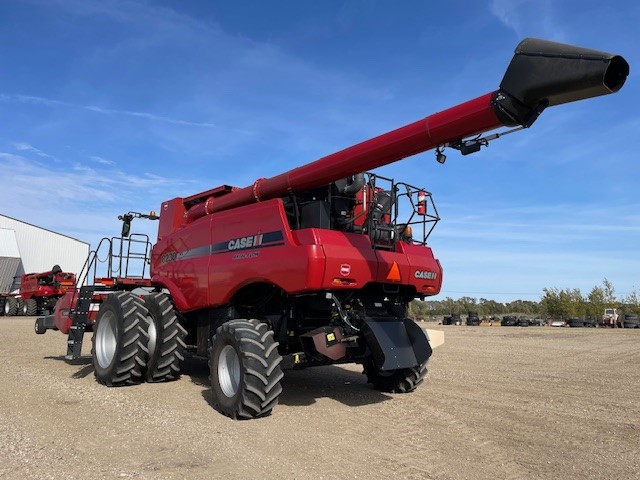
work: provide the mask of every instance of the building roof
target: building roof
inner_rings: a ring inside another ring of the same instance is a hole
[[[76,238],[45,228],[11,217],[0,213],[0,217],[3,217],[7,219],[27,225],[31,227],[40,229],[60,236],[65,237],[70,239],[84,244],[90,246],[89,242],[85,242]]]

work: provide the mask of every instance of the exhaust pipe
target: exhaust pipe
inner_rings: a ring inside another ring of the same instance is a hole
[[[617,92],[624,84],[629,73],[629,65],[621,56],[604,52],[533,38],[526,38],[516,47],[514,56],[500,84],[500,89],[495,95],[493,104],[500,119],[507,125],[520,125],[529,127],[546,106],[552,106]]]

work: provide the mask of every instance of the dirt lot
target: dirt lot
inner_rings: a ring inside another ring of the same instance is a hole
[[[639,479],[640,471],[640,330],[569,329],[540,327],[446,327],[446,343],[435,351],[425,385],[410,395],[389,395],[370,390],[357,366],[321,368],[286,373],[281,401],[269,418],[235,423],[210,408],[206,363],[190,359],[184,366],[184,375],[178,382],[109,389],[95,382],[89,356],[74,366],[62,361],[66,337],[55,331],[37,337],[32,330],[33,318],[0,318],[0,478],[133,478],[137,479],[260,478],[301,479],[312,478],[547,479]]]

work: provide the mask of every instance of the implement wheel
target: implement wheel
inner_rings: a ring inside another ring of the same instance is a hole
[[[211,387],[215,408],[223,414],[234,419],[250,419],[269,415],[277,403],[282,389],[280,382],[283,376],[280,366],[282,359],[277,350],[279,344],[274,339],[273,331],[269,329],[268,325],[257,320],[232,320],[219,327],[212,340],[212,345],[209,351],[209,360]]]
[[[7,316],[13,316],[17,314],[19,306],[18,299],[14,297],[6,297],[5,299],[4,310],[4,315]]]
[[[140,344],[140,324],[144,325],[146,321],[147,311],[141,298],[129,292],[118,292],[109,295],[101,305],[93,328],[92,349],[93,364],[95,376],[98,382],[108,386],[120,386],[139,382],[141,378],[141,365],[144,365],[144,352]]]
[[[32,298],[23,301],[22,309],[23,315],[28,316],[33,316],[37,315],[38,311],[38,305],[36,299]]]
[[[375,389],[386,392],[397,393],[408,393],[414,391],[423,381],[427,373],[426,363],[416,367],[386,371],[382,371],[376,368],[372,359],[367,359],[363,364],[364,369],[363,373],[367,376],[368,383],[372,384]]]
[[[144,353],[144,361],[143,376],[147,382],[160,382],[178,379],[180,375],[180,364],[184,359],[184,351],[186,347],[184,340],[187,332],[180,324],[173,305],[168,295],[160,293],[153,293],[144,297],[144,303],[148,312],[141,329],[140,343]]]

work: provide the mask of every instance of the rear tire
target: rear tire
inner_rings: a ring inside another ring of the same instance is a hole
[[[215,408],[221,413],[234,419],[250,419],[269,415],[277,403],[282,389],[279,381],[284,377],[280,367],[282,359],[277,350],[279,344],[274,339],[274,334],[268,325],[257,320],[247,320],[239,319],[229,321],[220,326],[212,340],[212,345],[209,350],[209,360],[211,387]]]
[[[376,368],[372,359],[367,359],[363,364],[364,369],[363,373],[367,376],[368,383],[372,384],[375,389],[386,392],[397,393],[408,393],[414,391],[423,381],[427,373],[426,362],[424,364],[414,367],[389,371],[382,371]]]
[[[101,305],[93,328],[92,349],[92,354],[95,377],[99,383],[109,386],[120,386],[137,383],[141,380],[141,367],[144,363],[144,352],[140,347],[139,336],[139,326],[145,322],[147,311],[141,298],[129,292],[116,292],[108,296]]]
[[[174,380],[180,378],[180,364],[184,359],[186,330],[181,326],[169,296],[161,293],[153,293],[144,297],[144,303],[148,313],[140,328],[140,344],[144,354],[143,376],[147,382],[158,382]]]
[[[6,297],[4,307],[4,315],[7,316],[14,316],[17,314],[19,306],[18,301],[18,299],[14,297]]]
[[[36,299],[31,298],[29,299],[24,300],[22,309],[23,315],[29,316],[33,316],[37,315],[38,311],[38,305]]]

